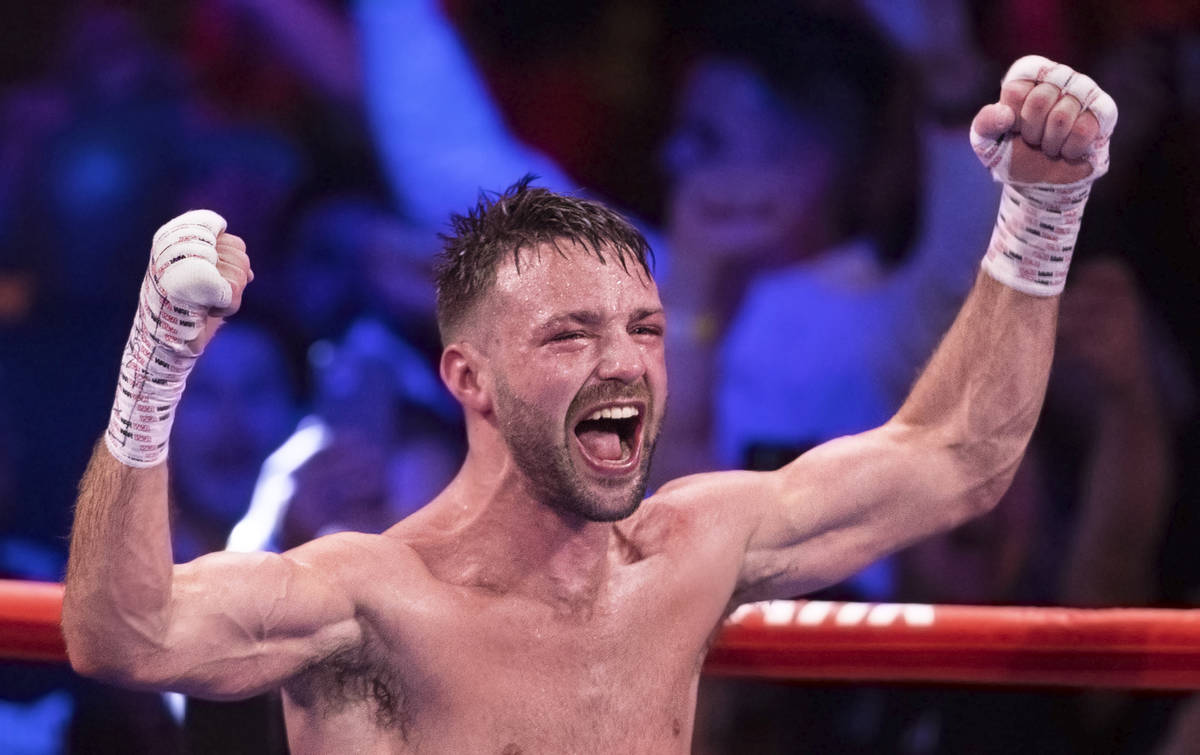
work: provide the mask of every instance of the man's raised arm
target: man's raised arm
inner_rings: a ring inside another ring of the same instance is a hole
[[[82,479],[73,530],[63,610],[63,630],[72,664],[80,672],[130,686],[166,688],[220,699],[247,696],[275,685],[306,665],[359,641],[361,634],[352,602],[317,565],[328,545],[316,543],[285,556],[270,554],[213,554],[179,567],[173,565],[168,521],[166,455],[172,417],[192,364],[221,321],[239,308],[243,289],[253,276],[243,241],[225,232],[225,222],[212,211],[191,211],[163,226],[155,236],[149,267],[122,363],[110,424]]]
[[[972,141],[981,159],[1005,185],[997,225],[974,288],[952,326],[896,416],[881,428],[821,445],[775,473],[707,476],[708,484],[679,485],[678,494],[736,502],[724,515],[744,533],[745,554],[734,601],[795,596],[843,579],[880,556],[989,510],[1007,489],[1039,415],[1053,353],[1058,302],[1090,184],[1107,170],[1108,139],[1116,120],[1116,105],[1087,77],[1038,56],[1019,59],[1004,80],[999,103],[984,107],[973,122]]]

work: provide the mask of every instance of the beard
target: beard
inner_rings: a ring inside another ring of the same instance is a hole
[[[647,401],[642,433],[641,461],[632,479],[587,479],[578,469],[569,449],[571,431],[538,407],[515,396],[502,379],[496,385],[498,426],[515,463],[522,474],[527,492],[535,499],[563,512],[594,522],[618,521],[632,515],[641,504],[647,485],[649,468],[657,436],[657,426],[651,427],[652,405]],[[586,403],[623,398],[648,398],[649,392],[643,383],[640,388],[602,384],[585,387],[573,400],[567,416],[576,416],[576,409]]]

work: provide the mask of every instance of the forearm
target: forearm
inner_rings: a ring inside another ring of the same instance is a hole
[[[75,668],[109,676],[139,665],[138,661],[162,646],[168,622],[173,568],[167,502],[166,447],[179,398],[197,356],[219,321],[209,314],[223,307],[235,312],[250,269],[239,239],[224,233],[224,221],[211,211],[191,211],[167,223],[155,234],[148,271],[142,283],[139,304],[121,362],[109,425],[81,481],[72,536],[64,614],[64,631]]]
[[[1008,486],[1039,417],[1053,354],[1058,298],[1030,296],[1009,288],[981,271],[966,303],[892,423],[942,451],[952,454],[970,486],[982,496],[984,505],[992,505]]]
[[[167,627],[173,566],[168,521],[166,464],[139,469],[118,462],[102,443],[97,445],[82,482],[75,514],[63,608],[63,632],[74,667],[87,674],[112,675],[121,664],[162,647]]]

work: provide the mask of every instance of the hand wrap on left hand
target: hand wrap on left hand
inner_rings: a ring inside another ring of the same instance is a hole
[[[981,161],[1004,187],[997,223],[982,266],[994,278],[1025,293],[1041,296],[1057,295],[1062,292],[1077,238],[1084,208],[1093,182],[1107,172],[1109,165],[1109,142],[1118,117],[1116,103],[1091,78],[1040,56],[1027,56],[1020,59],[1009,69],[1001,85],[1016,81],[1054,85],[1058,90],[1058,100],[1073,96],[1081,106],[1079,117],[1090,112],[1099,124],[1099,131],[1082,156],[1091,167],[1091,173],[1081,180],[1064,184],[1019,181],[1012,175],[1013,141],[1022,137],[1012,130],[996,138],[985,138],[972,126],[971,143]]]

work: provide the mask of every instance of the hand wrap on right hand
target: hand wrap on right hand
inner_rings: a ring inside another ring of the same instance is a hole
[[[193,210],[168,222],[155,233],[149,266],[141,288],[139,304],[122,359],[115,399],[104,441],[115,458],[131,467],[151,467],[167,456],[167,444],[175,410],[197,355],[189,345],[203,332],[210,309],[230,306],[233,287],[218,273],[216,239],[227,227],[222,217],[208,210]]]

